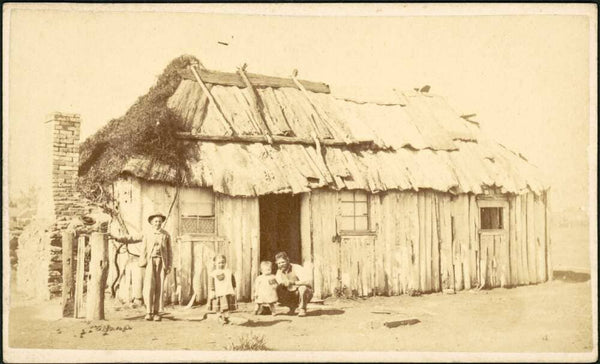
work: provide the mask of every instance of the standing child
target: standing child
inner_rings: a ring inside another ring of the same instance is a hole
[[[256,302],[255,316],[261,313],[264,306],[268,306],[272,315],[276,316],[275,307],[275,303],[278,301],[277,290],[278,283],[275,276],[272,273],[272,263],[268,261],[262,261],[260,264],[261,275],[256,278],[254,287],[255,291],[255,304]]]
[[[224,324],[229,322],[229,311],[234,310],[235,308],[235,289],[236,285],[235,278],[231,270],[226,268],[226,257],[223,255],[217,255],[213,260],[216,268],[209,274],[209,287],[210,293],[209,298],[213,307],[217,309],[219,321],[220,321]]]

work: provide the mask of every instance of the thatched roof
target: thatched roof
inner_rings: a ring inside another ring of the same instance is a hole
[[[112,172],[103,176],[108,180],[122,173],[128,173],[143,179],[192,186],[212,187],[214,191],[235,196],[255,196],[269,193],[306,192],[313,188],[360,189],[376,192],[393,189],[406,190],[432,189],[452,193],[481,193],[483,187],[495,187],[509,193],[533,192],[539,193],[547,189],[536,168],[519,155],[486,138],[480,133],[478,125],[453,111],[442,97],[425,92],[414,91],[398,93],[397,103],[380,104],[339,99],[330,94],[327,84],[249,74],[242,69],[235,73],[213,72],[200,67],[189,68],[191,58],[178,64],[176,73],[171,70],[169,86],[159,101],[152,104],[154,111],[170,116],[168,141],[176,138],[177,152],[170,161],[147,146],[122,154]],[[82,151],[83,176],[95,170],[97,174],[99,161],[110,148],[104,148],[91,159],[91,142]],[[156,116],[146,112],[143,127],[146,133],[157,135]],[[111,142],[111,130],[101,130],[106,144]],[[127,114],[120,123],[127,123]]]

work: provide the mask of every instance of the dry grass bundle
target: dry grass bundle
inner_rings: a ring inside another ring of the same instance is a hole
[[[170,166],[179,172],[179,179],[184,180],[187,166],[186,159],[190,157],[185,144],[175,139],[176,132],[181,131],[183,123],[180,117],[170,110],[166,104],[168,99],[175,91],[181,80],[179,71],[184,69],[190,64],[198,61],[194,56],[184,55],[172,60],[159,77],[157,82],[146,95],[140,97],[127,112],[124,116],[112,120],[93,135],[88,138],[81,144],[80,151],[79,183],[82,191],[88,198],[99,185],[104,185],[113,181],[130,158],[137,155],[143,155]]]
[[[260,335],[252,333],[248,333],[238,337],[238,342],[231,342],[225,346],[225,350],[234,351],[267,351],[272,350],[266,345],[266,341],[264,335]]]

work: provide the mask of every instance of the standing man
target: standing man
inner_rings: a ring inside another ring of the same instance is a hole
[[[296,308],[300,307],[298,315],[300,318],[306,316],[306,309],[307,303],[311,300],[313,293],[310,275],[303,266],[296,264],[290,263],[288,255],[284,251],[276,254],[275,259],[278,269],[276,275],[276,279],[278,283],[277,292],[278,296],[278,300],[281,305],[289,307],[288,315],[294,315]]]
[[[151,232],[147,234],[143,237],[139,263],[140,267],[145,267],[144,284],[144,298],[147,311],[146,320],[160,321],[159,310],[162,296],[164,277],[170,272],[172,260],[172,252],[170,235],[161,227],[167,217],[159,213],[155,213],[148,217],[148,221],[152,226]]]
[[[143,297],[146,308],[145,320],[162,321],[159,312],[162,298],[163,286],[165,276],[169,274],[172,264],[172,252],[170,235],[161,227],[167,218],[162,213],[155,213],[148,216],[148,221],[152,227],[149,232],[139,236],[128,235],[127,237],[119,237],[113,236],[114,239],[121,242],[142,242],[138,262],[139,267],[145,268],[143,280]]]

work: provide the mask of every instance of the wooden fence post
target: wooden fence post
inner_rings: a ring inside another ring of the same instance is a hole
[[[108,270],[108,242],[107,235],[103,233],[93,232],[90,239],[91,250],[90,273],[90,280],[88,283],[86,309],[86,320],[104,320],[104,298],[106,286]]]
[[[83,309],[84,305],[83,298],[84,283],[85,277],[85,253],[86,235],[78,235],[77,252],[77,264],[75,280],[75,296],[74,317],[79,318],[83,316]]]
[[[66,230],[62,232],[62,277],[63,281],[62,288],[62,317],[73,317],[74,311],[74,288],[73,265],[73,242],[75,234],[74,230]]]

